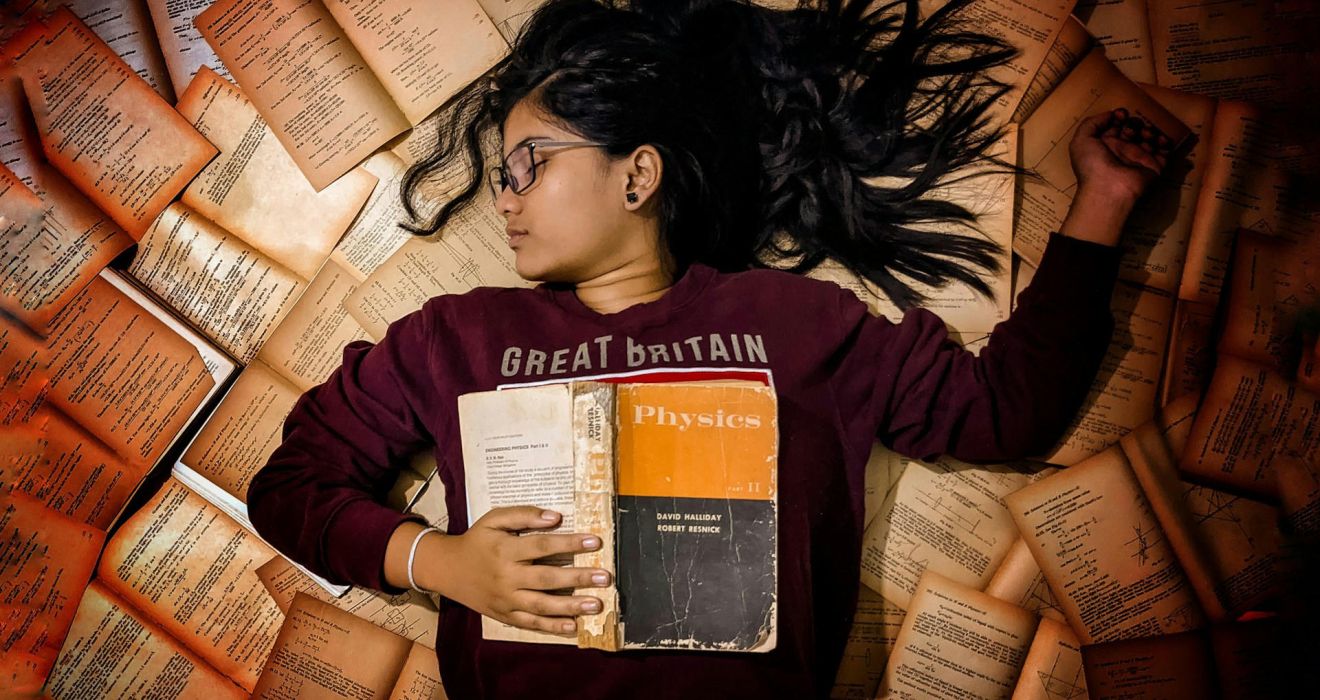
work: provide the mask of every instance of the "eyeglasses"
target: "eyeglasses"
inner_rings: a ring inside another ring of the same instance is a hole
[[[503,159],[501,165],[490,168],[488,180],[493,196],[497,198],[507,188],[512,190],[514,194],[523,194],[536,181],[538,164],[536,157],[538,152],[550,150],[561,150],[584,147],[604,147],[605,144],[587,141],[558,142],[552,141],[533,141],[521,145]]]

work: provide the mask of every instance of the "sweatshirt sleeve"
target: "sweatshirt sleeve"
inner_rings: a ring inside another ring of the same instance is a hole
[[[911,309],[897,325],[871,315],[850,293],[840,300],[841,321],[850,344],[831,383],[837,399],[842,411],[851,444],[867,444],[876,437],[898,453],[926,460],[944,454],[969,462],[994,462],[1043,454],[1054,445],[1083,402],[1108,347],[1113,328],[1110,301],[1118,269],[1119,249],[1052,233],[1033,282],[1020,294],[1013,314],[997,325],[978,357],[951,340],[941,319],[926,309]]]
[[[421,415],[422,399],[435,381],[431,373],[427,339],[431,336],[430,305],[393,323],[378,345],[359,340],[345,346],[342,365],[323,383],[302,395],[284,422],[283,440],[251,482],[248,492],[249,515],[258,533],[282,552],[328,580],[384,590],[398,590],[384,582],[383,565],[386,546],[393,531],[405,520],[420,520],[382,505],[405,460],[433,440]]]

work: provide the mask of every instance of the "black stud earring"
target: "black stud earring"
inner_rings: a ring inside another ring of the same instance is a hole
[[[626,201],[631,204],[637,203],[639,199],[638,194],[634,192],[628,192],[626,195]]]

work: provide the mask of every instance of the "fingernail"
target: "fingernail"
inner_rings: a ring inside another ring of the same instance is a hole
[[[544,510],[541,514],[541,519],[548,521],[553,521],[557,520],[559,516],[556,512],[548,510]]]
[[[574,631],[575,627],[575,623],[571,621],[568,621],[561,624],[561,630],[566,633],[570,633]]]
[[[600,540],[595,537],[586,537],[581,541],[583,548],[594,549],[601,545],[600,544]]]
[[[589,601],[582,603],[581,608],[584,612],[591,613],[597,613],[600,609],[600,603],[597,601]]]
[[[604,572],[598,572],[591,575],[591,580],[594,584],[602,586],[608,584],[609,578],[608,574]]]

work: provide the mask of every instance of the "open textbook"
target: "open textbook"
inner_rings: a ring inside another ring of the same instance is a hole
[[[465,394],[458,399],[470,519],[475,521],[494,508],[534,502],[562,513],[561,530],[599,533],[602,546],[596,551],[576,556],[575,565],[612,571],[615,585],[585,591],[603,600],[600,613],[583,616],[576,640],[578,647],[607,650],[676,648],[762,652],[775,648],[778,562],[776,558],[778,417],[774,389],[762,381],[731,380],[620,384],[580,381]],[[572,644],[573,639],[511,627],[483,616],[483,635],[489,639]],[[732,611],[725,615],[685,615],[687,608]],[[743,553],[736,562],[728,560],[727,552],[734,548]]]

